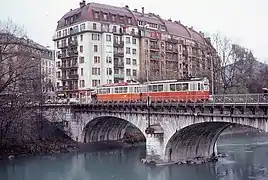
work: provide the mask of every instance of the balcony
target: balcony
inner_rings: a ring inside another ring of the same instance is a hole
[[[124,74],[114,74],[114,78],[119,79],[124,79]]]
[[[62,64],[60,67],[60,69],[65,69],[78,68],[78,64],[76,63],[74,64]]]
[[[114,41],[114,44],[112,44],[116,47],[124,47],[124,41]]]
[[[78,79],[79,77],[79,75],[77,74],[69,74],[69,79]]]
[[[157,54],[151,54],[150,57],[151,60],[159,60],[160,58],[161,57]]]
[[[159,46],[157,45],[150,45],[150,50],[160,51],[159,50]]]
[[[172,38],[168,38],[167,41],[168,42],[176,44],[180,41],[177,40]]]
[[[124,68],[124,63],[122,62],[115,62],[114,65],[115,68]]]
[[[114,56],[117,57],[124,57],[124,53],[122,52],[114,52]]]
[[[166,48],[165,51],[169,52],[173,52],[173,48]]]
[[[68,42],[68,45],[71,46],[77,46],[78,45],[78,41],[76,40],[72,40]]]
[[[58,58],[61,59],[75,57],[79,56],[78,55],[78,51],[76,50],[71,50],[73,51],[69,51],[66,53],[61,54]]]
[[[66,44],[59,44],[58,49],[63,49],[68,47],[69,46],[65,43]]]
[[[182,54],[185,56],[189,55],[188,54],[188,51],[187,50],[183,50]]]

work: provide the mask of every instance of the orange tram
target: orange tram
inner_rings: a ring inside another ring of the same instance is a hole
[[[188,80],[171,80],[155,81],[147,82],[143,84],[137,83],[119,83],[109,84],[97,87],[97,93],[94,98],[99,102],[134,102],[147,101],[149,95],[152,102],[201,102],[209,100],[209,82],[207,78],[193,78]]]

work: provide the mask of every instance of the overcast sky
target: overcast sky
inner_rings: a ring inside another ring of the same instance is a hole
[[[172,20],[180,20],[184,25],[193,26],[195,30],[199,31],[200,30],[207,33],[213,33],[219,31],[224,35],[229,36],[234,42],[244,46],[252,50],[259,60],[268,62],[268,37],[266,33],[268,33],[268,0],[166,0],[162,1],[144,0],[96,0],[95,2],[119,6],[123,6],[127,5],[132,9],[137,8],[140,12],[143,5],[146,13],[151,12],[161,15],[160,16],[165,19],[172,18]],[[12,19],[16,23],[24,26],[25,30],[28,32],[28,36],[37,42],[43,45],[48,45],[53,47],[52,36],[55,30],[57,22],[65,13],[71,9],[78,7],[80,0],[0,0],[0,20]]]

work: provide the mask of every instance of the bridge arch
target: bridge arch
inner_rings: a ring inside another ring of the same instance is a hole
[[[194,158],[199,157],[210,157],[216,152],[215,147],[217,140],[220,135],[224,130],[232,125],[242,125],[265,131],[267,131],[267,119],[262,119],[257,122],[243,121],[220,121],[222,119],[218,117],[219,121],[198,121],[193,122],[185,124],[171,133],[167,133],[164,149],[164,159],[167,161],[180,161]]]
[[[145,140],[146,135],[142,127],[139,127],[139,125],[135,123],[136,121],[132,122],[128,120],[114,116],[99,116],[101,117],[96,117],[87,122],[84,127],[82,133],[82,139],[81,139],[83,143],[87,143],[105,141],[122,140],[128,128],[134,128],[138,134],[143,136]]]

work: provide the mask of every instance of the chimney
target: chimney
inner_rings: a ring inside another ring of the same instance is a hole
[[[138,12],[137,9],[134,9],[134,12]]]
[[[127,5],[125,5],[125,8],[129,8],[129,6]]]
[[[83,1],[79,3],[81,9],[82,8],[86,5],[86,4],[85,0],[83,0]]]
[[[144,14],[144,7],[142,7],[142,14]]]

